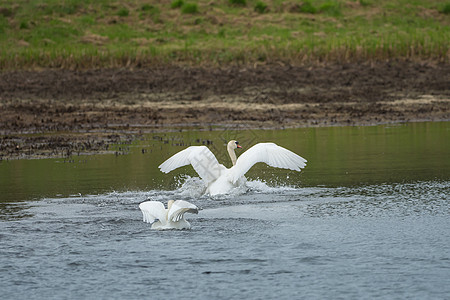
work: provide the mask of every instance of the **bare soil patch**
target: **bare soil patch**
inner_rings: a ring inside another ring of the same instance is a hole
[[[312,66],[290,66],[270,65],[247,67],[205,68],[172,66],[149,69],[116,69],[77,71],[63,70],[0,72],[0,157],[6,158],[17,157],[21,158],[57,156],[89,152],[108,151],[108,144],[131,140],[143,133],[184,128],[212,128],[228,126],[244,126],[248,128],[274,128],[315,126],[366,125],[397,122],[450,120],[450,64],[441,65],[410,62],[384,62],[373,64],[355,64]]]

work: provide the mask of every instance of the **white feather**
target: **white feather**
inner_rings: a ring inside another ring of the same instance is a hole
[[[140,204],[139,207],[143,214],[143,221],[152,224],[151,228],[160,230],[171,229],[188,229],[191,227],[189,222],[184,219],[184,214],[188,212],[191,213],[198,213],[198,207],[186,201],[178,200],[173,202],[170,210],[165,208],[164,204],[160,202],[156,201],[147,201]]]
[[[168,215],[167,219],[173,222],[177,222],[181,220],[186,212],[198,214],[198,207],[186,201],[180,200],[176,200],[172,205],[169,211],[168,210]]]
[[[192,146],[172,156],[159,166],[161,171],[167,173],[179,167],[191,164],[200,177],[204,180],[207,185],[206,192],[212,195],[228,193],[240,183],[245,182],[244,176],[249,169],[257,163],[262,162],[274,167],[299,171],[306,166],[306,160],[293,152],[273,143],[259,143],[250,148],[237,159],[236,164],[232,168],[228,169],[219,163],[213,153],[205,146]],[[238,145],[236,141],[231,141],[227,144],[230,155],[234,156],[234,150]]]
[[[139,207],[141,210],[143,214],[143,221],[149,223],[153,223],[157,220],[164,222],[166,219],[166,210],[163,203],[156,201],[147,201],[140,204]]]
[[[219,178],[221,172],[225,167],[219,164],[216,158],[212,152],[205,146],[191,146],[186,149],[179,152],[172,156],[159,166],[159,168],[162,172],[167,173],[177,168],[191,164],[199,176],[207,183],[214,181],[218,176]]]
[[[240,178],[254,165],[260,162],[268,164],[269,166],[299,171],[306,166],[306,160],[300,156],[291,151],[279,146],[274,143],[260,143],[255,145],[242,154],[237,160],[236,165],[230,170],[229,179],[234,183]]]

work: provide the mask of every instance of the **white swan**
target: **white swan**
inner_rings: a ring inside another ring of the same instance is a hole
[[[268,164],[269,166],[299,171],[306,166],[306,160],[300,156],[288,150],[273,143],[258,143],[245,152],[237,159],[234,150],[241,147],[237,141],[233,140],[228,143],[227,147],[233,166],[229,169],[219,163],[213,153],[205,146],[192,146],[175,154],[160,165],[159,168],[162,172],[167,173],[179,167],[191,164],[194,169],[207,185],[206,193],[210,195],[226,194],[236,187],[239,186],[245,182],[245,174],[255,163],[262,162]]]
[[[147,201],[140,204],[139,207],[143,214],[143,221],[148,223],[152,223],[151,229],[156,229],[160,230],[169,229],[191,229],[191,224],[184,219],[184,215],[186,212],[198,214],[198,207],[186,201],[180,200],[175,201],[173,200],[169,200],[167,206],[169,207],[165,210],[164,204],[158,201]]]

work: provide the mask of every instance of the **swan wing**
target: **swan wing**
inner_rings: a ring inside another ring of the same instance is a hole
[[[159,168],[162,172],[167,173],[177,168],[191,164],[194,169],[203,180],[208,183],[217,179],[220,175],[221,170],[222,166],[218,162],[216,158],[212,152],[205,146],[191,146],[177,153],[168,159],[159,166]]]
[[[165,223],[166,219],[166,211],[163,203],[162,203],[158,201],[147,201],[140,204],[139,207],[141,210],[143,214],[143,221],[148,223],[152,223],[158,220],[163,223]]]
[[[183,217],[186,212],[198,214],[198,207],[186,201],[182,200],[176,200],[172,205],[168,213],[168,220],[173,222],[177,222],[181,220]]]
[[[299,171],[306,166],[306,160],[293,152],[275,144],[276,143],[258,143],[239,156],[235,165],[229,173],[231,177],[230,180],[234,183],[241,177],[256,163],[261,162],[268,164],[269,166]]]

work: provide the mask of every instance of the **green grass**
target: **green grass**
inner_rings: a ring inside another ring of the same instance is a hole
[[[172,0],[171,7],[172,9],[179,8],[180,8],[184,5],[184,1],[182,0],[174,0],[173,2]]]
[[[230,64],[281,63],[299,64],[320,62],[358,62],[370,60],[405,59],[425,61],[450,62],[450,21],[448,17],[450,5],[437,0],[424,1],[406,0],[355,0],[351,1],[325,0],[286,1],[274,0],[247,0],[243,6],[235,1],[184,1],[180,0],[153,2],[138,0],[130,1],[118,0],[65,0],[16,1],[4,0],[0,6],[0,69],[54,68],[88,68],[149,66],[159,64],[219,65]]]
[[[310,2],[312,1],[305,0],[307,1],[303,1],[301,5],[299,6],[298,11],[302,13],[306,13],[315,14],[317,12],[317,8]]]
[[[341,5],[340,1],[328,1],[322,4],[321,4],[318,10],[321,12],[331,16],[338,17],[342,15],[341,6]]]
[[[267,12],[268,8],[267,4],[263,3],[265,2],[259,1],[258,1],[255,6],[254,9],[257,12],[261,14]]]
[[[228,0],[231,5],[247,6],[245,5],[247,5],[246,0]]]
[[[118,16],[125,17],[129,16],[129,10],[125,8],[121,8],[117,13]]]
[[[450,14],[450,3],[447,3],[443,5],[440,11],[441,13],[446,14],[448,14],[446,15]]]
[[[181,12],[184,14],[195,14],[199,12],[198,5],[194,3],[184,3],[181,7]]]

